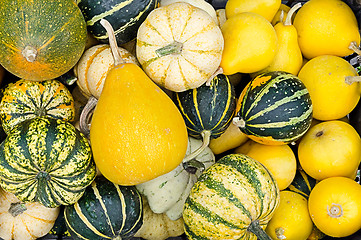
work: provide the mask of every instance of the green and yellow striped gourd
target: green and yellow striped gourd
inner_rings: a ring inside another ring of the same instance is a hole
[[[6,138],[0,145],[0,185],[5,191],[13,193],[23,202],[30,202],[37,201],[47,207],[56,207],[62,205],[74,204],[82,195],[87,187],[94,179],[96,175],[96,168],[93,160],[90,146],[87,139],[70,123],[66,121],[47,117],[38,117],[32,119],[26,120],[14,127]]]
[[[236,114],[232,122],[237,125],[243,133],[253,140],[260,143],[272,145],[276,145],[287,144],[295,141],[301,137],[309,128],[311,124],[313,109],[309,91],[298,77],[289,73],[281,71],[265,72],[257,76],[249,82],[243,90],[238,100],[236,110]]]
[[[280,199],[279,190],[276,181],[268,170],[259,162],[243,154],[229,154],[222,158],[202,173],[198,180],[194,185],[186,201],[183,211],[183,218],[185,225],[185,232],[189,240],[198,239],[257,239],[257,237],[261,240],[270,238],[264,231],[275,210],[278,206]]]
[[[143,205],[141,196],[134,186],[121,186],[111,182],[102,176],[98,176],[86,190],[83,196],[74,204],[66,206],[64,210],[64,214],[66,225],[71,235],[74,240],[90,240],[111,239],[116,240],[127,239],[133,236],[141,227],[143,223]]]
[[[21,79],[6,86],[2,91],[2,97],[0,103],[0,118],[4,131],[8,134],[13,127],[23,121],[40,116],[46,116],[67,121],[73,121],[75,116],[74,100],[71,93],[64,84],[57,80],[49,80],[38,82]]]

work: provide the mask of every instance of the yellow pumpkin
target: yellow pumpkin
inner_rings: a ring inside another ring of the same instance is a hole
[[[313,228],[313,223],[308,210],[308,202],[306,198],[299,194],[291,191],[284,190],[280,192],[280,203],[274,214],[274,215],[268,224],[265,230],[273,240],[285,239],[288,240],[305,240],[309,237],[312,232]]]
[[[159,85],[172,91],[179,92],[196,88],[205,83],[208,79],[212,78],[219,66],[222,56],[224,42],[222,33],[216,21],[205,11],[188,3],[182,2],[178,2],[160,7],[152,11],[138,29],[136,49],[136,54],[139,61],[144,70],[151,79]]]
[[[330,177],[319,182],[311,191],[308,202],[309,211],[312,219],[317,228],[328,236],[335,237],[346,237],[361,229],[361,185],[351,179],[343,177]]]
[[[320,180],[330,177],[341,176],[352,178],[354,178],[361,160],[361,140],[356,130],[349,124],[343,121],[336,120],[319,123],[310,128],[302,138],[299,143],[298,148],[298,156],[301,167],[305,172],[313,178]]]
[[[0,238],[2,239],[34,240],[46,235],[52,228],[59,214],[60,207],[52,208],[48,208],[37,202],[27,203],[23,203],[19,200],[18,200],[14,194],[6,192],[2,189],[0,189]]]

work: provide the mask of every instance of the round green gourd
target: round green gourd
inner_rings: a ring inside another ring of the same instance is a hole
[[[236,107],[235,92],[234,87],[225,74],[219,74],[213,78],[209,84],[206,83],[199,87],[181,92],[175,92],[174,102],[181,113],[186,124],[189,136],[196,138],[203,138],[203,145],[186,157],[186,162],[199,154],[204,148],[208,146],[211,138],[216,138],[223,134],[230,124]]]
[[[2,0],[0,4],[0,64],[7,70],[20,78],[37,81],[54,79],[69,71],[77,62],[80,58],[85,48],[87,37],[87,32],[85,20],[80,10],[73,0],[64,0],[60,1],[56,0],[34,0],[30,2],[25,0]]]
[[[78,0],[77,3],[83,14],[89,31],[96,39],[103,43],[108,43],[108,37],[107,33],[100,23],[100,20],[104,18],[110,22],[115,32],[115,35],[118,45],[126,43],[136,38],[138,28],[152,10],[156,8],[158,4],[158,0],[132,0],[128,1],[124,0],[102,0],[100,5],[98,0]]]
[[[301,137],[309,128],[311,124],[313,110],[310,95],[306,87],[298,77],[289,73],[281,71],[274,71],[261,74],[252,79],[243,90],[237,102],[236,113],[233,119],[233,123],[237,125],[243,133],[253,140],[260,143],[272,145],[276,145],[287,144],[295,141]]]
[[[0,145],[0,184],[3,189],[16,195],[21,201],[26,202],[37,201],[47,207],[56,207],[62,205],[72,204],[78,200],[84,192],[86,187],[93,181],[96,175],[96,170],[88,140],[70,123],[62,120],[45,117],[38,117],[28,120],[26,120],[14,127],[6,138]]]
[[[2,91],[2,97],[0,103],[0,118],[4,131],[8,134],[13,127],[25,120],[41,116],[46,116],[67,121],[73,121],[75,116],[74,100],[72,94],[67,88],[67,87],[57,80],[47,80],[39,82],[21,79],[13,83],[8,84]]]
[[[257,237],[261,240],[266,239],[270,240],[269,236],[263,231],[272,217],[275,210],[278,206],[280,200],[279,189],[275,180],[267,169],[259,162],[243,154],[230,154],[223,157],[201,174],[197,181],[194,185],[185,203],[183,214],[183,218],[185,226],[185,232],[189,240],[196,239],[257,239]]]
[[[68,229],[71,235],[74,240],[85,240],[83,239],[95,240],[108,239],[119,240],[131,237],[139,230],[143,223],[143,208],[141,196],[134,186],[121,186],[111,182],[102,176],[98,176],[86,190],[83,196],[74,204],[66,206],[64,212],[65,221]]]

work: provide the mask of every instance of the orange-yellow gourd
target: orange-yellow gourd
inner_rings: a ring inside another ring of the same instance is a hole
[[[101,173],[109,180],[120,185],[135,185],[153,179],[174,169],[182,162],[186,152],[188,141],[187,131],[183,118],[172,101],[135,63],[120,63],[110,70],[105,81],[103,89],[93,114],[90,130],[90,140],[96,165]]]

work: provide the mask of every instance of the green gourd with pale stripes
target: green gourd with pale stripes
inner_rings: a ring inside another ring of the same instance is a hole
[[[310,193],[314,186],[316,185],[317,181],[317,180],[311,177],[305,172],[301,169],[296,170],[296,174],[291,184],[290,185],[287,189],[288,190],[295,192],[301,195],[307,199],[308,199]]]
[[[23,122],[15,126],[0,146],[0,184],[3,189],[14,194],[23,202],[30,202],[37,201],[47,207],[56,207],[62,205],[72,204],[78,200],[84,192],[86,187],[91,184],[96,175],[96,171],[95,164],[93,160],[90,146],[87,139],[73,125],[66,121],[45,117],[37,117]]]
[[[236,115],[232,120],[240,129],[244,133],[253,140],[260,143],[274,145],[287,144],[295,141],[301,137],[309,128],[311,124],[313,109],[309,91],[298,77],[289,73],[281,71],[274,71],[261,74],[255,77],[245,88],[242,92],[237,102]]]
[[[185,227],[185,232],[189,240],[198,239],[240,239],[244,240],[253,239],[270,239],[264,230],[278,205],[280,200],[279,189],[276,181],[268,170],[259,162],[243,154],[229,154],[222,158],[202,173],[198,180],[194,185],[186,201],[183,211],[183,216]]]
[[[115,239],[119,240],[128,238],[132,236],[139,230],[143,223],[143,208],[141,196],[134,186],[121,186],[111,182],[102,176],[98,176],[86,190],[83,196],[75,204],[66,206],[64,212],[65,222],[73,240],[87,240]]]
[[[88,30],[97,40],[104,43],[108,43],[108,36],[106,31],[99,21],[104,18],[110,22],[115,32],[115,35],[118,45],[126,43],[136,38],[138,28],[152,10],[156,8],[158,4],[158,0],[101,0],[103,1],[95,0],[77,0],[77,4],[84,16]]]
[[[35,81],[22,79],[7,85],[2,91],[2,97],[0,103],[0,118],[4,131],[8,134],[13,127],[25,120],[41,116],[46,116],[67,121],[73,121],[75,117],[74,99],[71,93],[64,84],[57,80],[49,80],[37,82]]]

